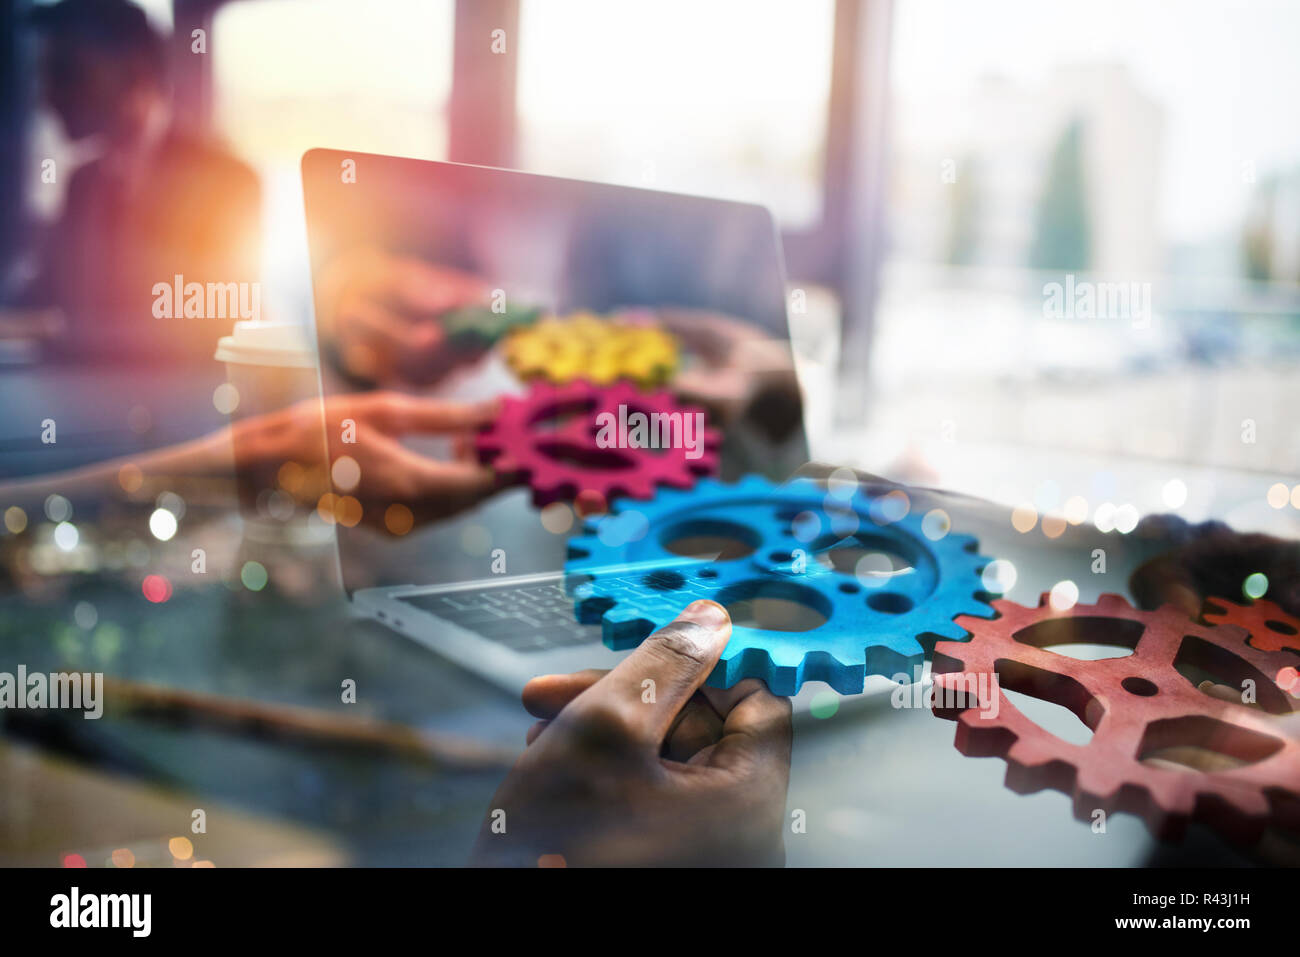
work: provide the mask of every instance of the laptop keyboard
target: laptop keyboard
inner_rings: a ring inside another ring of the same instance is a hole
[[[399,600],[475,632],[520,653],[532,653],[568,646],[593,643],[600,640],[600,626],[582,625],[575,620],[573,599],[566,594],[562,584],[557,583],[460,591],[452,593],[402,596]]]

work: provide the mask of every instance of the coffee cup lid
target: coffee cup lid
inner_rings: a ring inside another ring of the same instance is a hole
[[[312,368],[316,367],[315,354],[306,328],[302,324],[252,321],[239,321],[234,324],[232,334],[219,338],[215,354],[215,360],[228,363],[264,365],[297,368]]]

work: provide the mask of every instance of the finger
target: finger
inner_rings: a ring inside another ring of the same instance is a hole
[[[757,691],[766,690],[766,685],[758,679],[744,679],[731,687],[725,688],[702,687],[699,692],[706,697],[717,714],[723,718],[731,712],[740,701]]]
[[[1172,604],[1193,619],[1199,615],[1202,603],[1202,596],[1192,571],[1183,563],[1171,556],[1163,556],[1152,560],[1139,567],[1130,577],[1130,588],[1140,608],[1150,609],[1166,604]]]
[[[477,402],[462,402],[413,396],[397,392],[372,393],[366,400],[367,415],[371,423],[377,428],[389,434],[430,433],[465,431],[475,429],[492,421],[499,410],[499,402],[496,398]]]
[[[554,719],[565,706],[607,674],[608,669],[587,669],[569,674],[552,674],[535,677],[526,684],[522,692],[522,702],[525,709],[532,716],[547,720]]]
[[[417,495],[431,501],[475,501],[487,496],[496,488],[495,475],[491,470],[480,465],[461,462],[448,462],[431,459],[405,450],[412,460],[410,467],[416,483]]]
[[[731,621],[725,609],[715,602],[702,600],[691,603],[676,620],[647,638],[611,672],[574,700],[564,713],[577,725],[613,724],[613,737],[627,736],[658,752],[678,713],[713,670],[731,634]]]
[[[1212,680],[1207,679],[1200,682],[1197,686],[1199,690],[1213,698],[1231,703],[1241,703],[1243,699],[1242,692],[1230,686],[1217,683]]]
[[[338,323],[339,336],[348,348],[364,345],[384,357],[408,362],[425,360],[440,349],[446,337],[442,326],[433,321],[412,319],[381,302],[359,297],[347,300],[341,308]]]
[[[550,723],[548,720],[540,720],[531,725],[526,735],[526,746],[530,745],[537,739]]]
[[[723,734],[723,719],[704,696],[697,693],[683,708],[667,734],[662,756],[670,760],[685,763],[697,753],[719,741]]]
[[[715,745],[696,756],[691,763],[705,763],[713,767],[762,775],[771,773],[788,777],[792,744],[792,707],[789,699],[771,694],[762,684],[742,696],[724,716],[722,739]]]

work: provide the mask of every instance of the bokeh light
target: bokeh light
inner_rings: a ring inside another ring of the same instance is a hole
[[[817,513],[805,510],[797,514],[791,522],[791,532],[794,538],[800,542],[807,544],[815,540],[821,531],[821,519]]]
[[[158,604],[168,601],[172,594],[172,587],[168,579],[158,574],[149,574],[143,580],[141,586],[142,593],[146,599],[152,603]]]
[[[363,509],[358,499],[349,495],[345,495],[336,499],[334,512],[335,518],[339,524],[351,528],[359,524],[363,517]]]
[[[359,464],[351,456],[343,455],[336,459],[331,468],[331,477],[336,487],[341,490],[347,492],[354,490],[360,482],[361,472]]]
[[[83,856],[76,853],[70,853],[63,856],[62,861],[62,866],[66,868],[86,868],[87,864]]]
[[[85,601],[78,601],[74,607],[73,618],[78,627],[88,631],[94,628],[98,621],[98,613],[96,608],[92,603]]]
[[[1165,507],[1172,509],[1181,508],[1186,502],[1188,495],[1188,489],[1184,481],[1175,477],[1166,482],[1162,490],[1162,497]]]
[[[178,521],[183,518],[186,512],[186,504],[183,498],[173,491],[164,491],[158,495],[154,506],[170,511]]]
[[[131,850],[127,848],[118,848],[113,851],[111,855],[112,864],[119,868],[130,868],[134,866],[135,862],[135,856]]]
[[[335,512],[338,496],[331,492],[327,492],[321,495],[317,503],[317,513],[322,520],[330,525],[334,525],[336,522]]]
[[[271,490],[264,490],[259,495],[259,502],[265,494],[264,507],[268,515],[275,520],[286,522],[293,518],[296,512],[296,505],[293,496],[279,488]]]
[[[901,490],[895,489],[882,496],[872,499],[870,506],[870,516],[878,524],[883,525],[897,522],[906,517],[910,509],[910,500],[906,493]]]
[[[1122,534],[1128,534],[1136,528],[1140,517],[1136,507],[1127,503],[1116,508],[1114,515],[1114,528]]]
[[[72,515],[71,503],[64,496],[57,494],[51,494],[45,499],[44,508],[46,516],[51,522],[58,523],[64,522],[70,519]]]
[[[1269,586],[1269,582],[1267,576],[1259,572],[1248,575],[1243,583],[1243,592],[1245,596],[1253,600],[1263,597],[1266,593]]]
[[[608,503],[602,493],[593,489],[584,489],[575,497],[574,508],[579,516],[584,517],[606,513],[608,509]]]
[[[1011,561],[1004,559],[995,559],[984,568],[981,574],[981,580],[983,587],[986,592],[997,594],[1005,594],[1013,588],[1018,578],[1017,570]]]
[[[1268,504],[1275,509],[1282,509],[1290,502],[1291,492],[1287,485],[1280,483],[1276,483],[1268,489],[1266,497]]]
[[[1031,504],[1023,503],[1013,509],[1011,515],[1011,524],[1016,531],[1022,534],[1026,533],[1033,529],[1037,523],[1038,515],[1036,508]]]
[[[393,535],[400,536],[410,533],[414,523],[414,517],[410,508],[400,503],[393,503],[385,510],[384,521],[386,529]]]
[[[1088,503],[1082,496],[1076,495],[1067,499],[1063,507],[1064,516],[1067,522],[1072,525],[1078,525],[1086,521],[1088,512]]]
[[[142,470],[137,466],[131,463],[127,463],[119,468],[117,478],[120,487],[129,494],[135,493],[142,487],[144,478]]]
[[[176,518],[171,511],[164,508],[157,508],[151,514],[149,520],[149,526],[151,534],[160,541],[169,541],[175,536],[178,526]]]
[[[230,383],[221,383],[214,389],[212,399],[214,407],[218,412],[228,415],[234,412],[239,407],[240,397],[237,387]]]
[[[554,502],[540,509],[540,520],[542,525],[548,532],[558,535],[565,534],[572,528],[574,521],[574,513],[567,503],[561,502]]]
[[[240,569],[240,580],[246,589],[256,592],[261,591],[266,585],[269,577],[266,568],[260,563],[256,561],[246,561]]]
[[[18,534],[25,530],[28,522],[26,512],[21,508],[17,506],[12,506],[6,509],[4,516],[4,521],[6,529],[13,534]]]
[[[284,490],[292,494],[297,494],[301,492],[305,484],[306,472],[300,464],[294,461],[287,461],[280,466],[277,472],[277,482]]]
[[[1067,526],[1067,522],[1065,518],[1058,515],[1051,514],[1042,516],[1041,529],[1044,536],[1050,539],[1054,539],[1060,537],[1064,532]]]
[[[80,538],[78,530],[74,525],[64,520],[55,527],[53,535],[55,544],[63,551],[70,552],[78,546]]]
[[[821,689],[814,694],[809,706],[810,713],[816,719],[828,719],[837,713],[839,706],[839,696],[835,691],[828,689]]]
[[[841,501],[846,502],[850,500],[858,489],[858,479],[856,474],[851,468],[836,468],[827,479],[827,486],[829,495]]]
[[[922,520],[922,532],[929,540],[938,541],[945,537],[951,529],[951,519],[945,510],[936,508],[926,513]]]
[[[879,552],[868,552],[860,557],[855,564],[854,573],[856,578],[865,588],[877,588],[887,583],[894,572],[894,565],[889,556]]]
[[[177,860],[183,861],[191,859],[193,855],[193,846],[191,841],[183,835],[169,839],[168,848],[172,856]]]
[[[1113,503],[1103,502],[1096,508],[1093,521],[1094,525],[1099,532],[1108,533],[1115,530],[1116,524],[1116,508]]]
[[[1078,603],[1079,593],[1078,587],[1073,581],[1065,580],[1054,584],[1049,593],[1049,606],[1056,611],[1064,611],[1074,607]]]

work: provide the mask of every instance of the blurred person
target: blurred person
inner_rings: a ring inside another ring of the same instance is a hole
[[[36,255],[35,278],[17,293],[0,326],[12,335],[37,335],[57,351],[91,357],[107,354],[151,358],[165,355],[211,361],[216,340],[247,312],[261,294],[255,287],[259,257],[259,184],[252,170],[216,145],[181,130],[172,114],[164,40],[150,25],[141,9],[125,0],[66,0],[33,10],[30,20],[43,41],[40,68],[43,97],[71,141],[91,144],[97,157],[71,174],[62,212]],[[170,290],[222,284],[222,300],[213,311],[226,315],[188,316]],[[161,308],[159,284],[169,287],[167,308]],[[241,286],[232,303],[224,288],[231,282]]]

